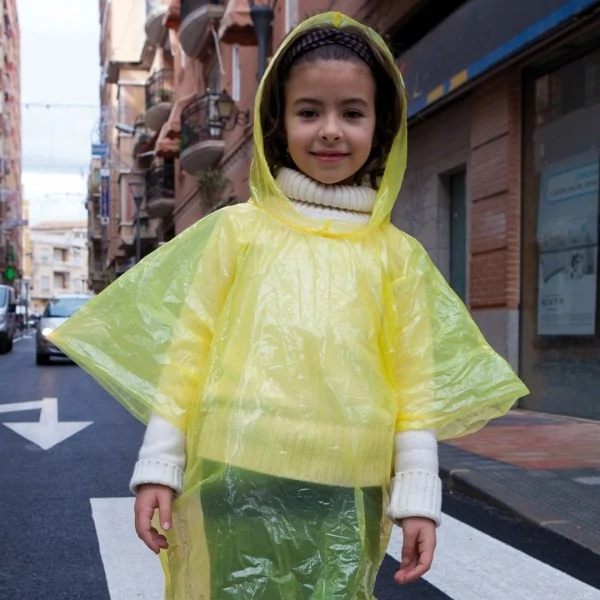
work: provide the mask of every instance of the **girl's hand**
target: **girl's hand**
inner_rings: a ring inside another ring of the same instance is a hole
[[[135,514],[135,528],[138,536],[154,553],[158,554],[161,549],[168,549],[168,544],[166,538],[157,531],[151,524],[155,509],[159,509],[160,522],[162,527],[165,531],[169,530],[171,525],[171,514],[174,490],[167,486],[156,484],[144,484],[139,486],[134,508]]]
[[[394,576],[395,581],[400,584],[410,583],[418,579],[430,569],[436,544],[435,522],[427,518],[417,517],[404,518],[401,524],[403,531],[403,544],[401,562],[401,567]]]

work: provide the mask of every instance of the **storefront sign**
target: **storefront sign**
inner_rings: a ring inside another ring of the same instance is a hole
[[[542,169],[538,223],[539,269],[538,335],[595,335],[595,326],[598,260],[599,153],[590,153]]]
[[[100,172],[100,213],[99,211],[100,222],[104,225],[108,225],[110,218],[110,169],[103,168]]]
[[[412,117],[463,85],[492,69],[583,12],[598,4],[597,0],[472,0],[463,4],[415,44],[399,56],[398,63],[404,79],[408,100],[408,116]]]

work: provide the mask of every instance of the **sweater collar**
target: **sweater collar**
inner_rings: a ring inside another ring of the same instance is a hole
[[[340,213],[344,215],[341,219],[362,222],[368,222],[376,200],[376,190],[366,186],[336,185],[327,185],[319,182],[297,171],[283,167],[278,173],[276,179],[278,185],[285,196],[291,200],[296,208],[308,216],[319,218],[335,218],[336,214]]]

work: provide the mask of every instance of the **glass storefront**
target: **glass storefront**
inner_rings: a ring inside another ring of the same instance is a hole
[[[521,403],[524,408],[600,420],[600,291],[598,287],[600,129],[600,48],[559,67],[527,78],[524,97],[522,271],[521,294],[521,374],[532,394]]]

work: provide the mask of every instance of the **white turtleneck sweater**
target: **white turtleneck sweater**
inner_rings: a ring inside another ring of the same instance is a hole
[[[439,525],[441,521],[441,505],[442,487],[438,472],[438,450],[435,432],[431,430],[399,432],[395,437],[395,476],[393,480],[388,516],[397,523],[408,517],[427,517]],[[281,168],[277,176],[277,183],[282,191],[300,213],[312,219],[334,219],[365,224],[369,222],[376,198],[376,191],[366,186],[324,185],[296,171]],[[144,483],[160,484],[173,488],[177,494],[182,492],[186,457],[184,433],[160,417],[153,415],[148,425],[130,485],[133,494]]]

